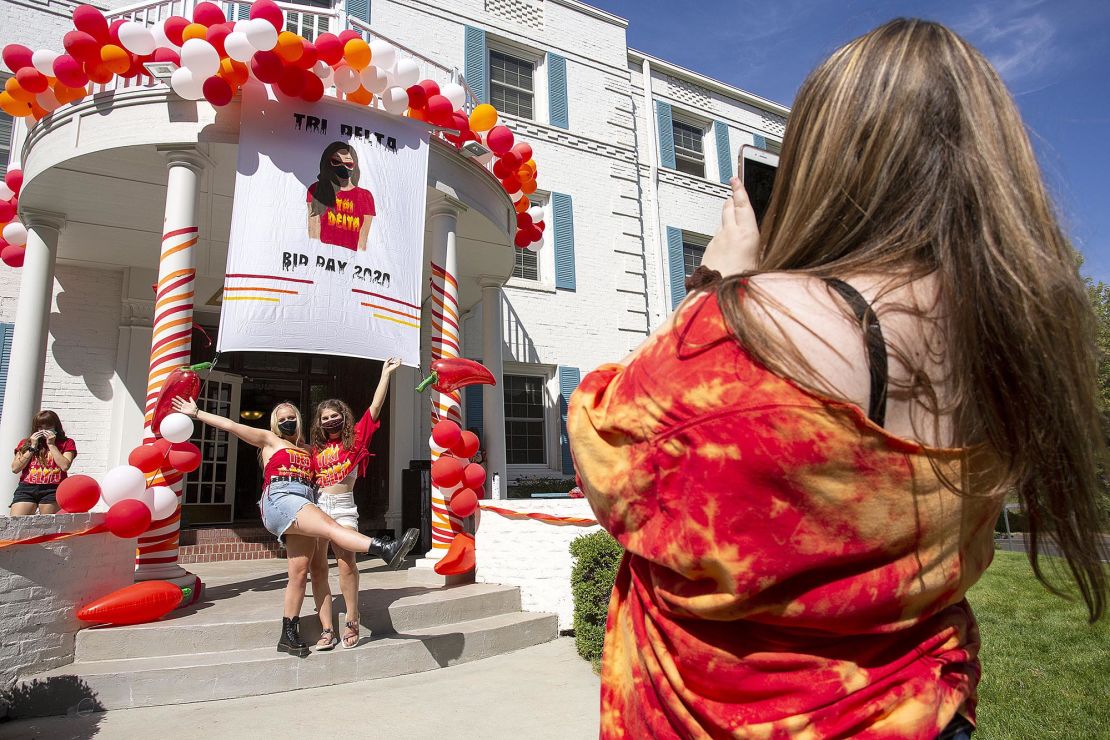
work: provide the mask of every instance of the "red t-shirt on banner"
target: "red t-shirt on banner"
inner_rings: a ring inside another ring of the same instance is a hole
[[[52,456],[47,453],[45,462],[40,461],[37,448],[35,454],[27,465],[20,473],[20,482],[29,484],[42,485],[57,485],[67,477],[67,473],[58,467]],[[57,445],[59,450],[62,454],[72,452],[76,455],[77,449],[74,440],[68,437]],[[26,444],[27,440],[22,440],[15,450],[17,453]]]
[[[359,476],[365,475],[368,462],[372,455],[369,451],[369,444],[375,431],[380,427],[380,423],[374,419],[368,409],[354,427],[354,443],[350,449],[345,449],[340,440],[331,441],[323,447],[314,449],[314,461],[315,483],[320,488],[336,485],[346,479],[352,469],[356,469]]]
[[[336,191],[336,202],[334,207],[329,207],[320,217],[320,239],[323,243],[342,247],[357,251],[359,236],[365,217],[376,215],[374,199],[370,191],[358,187],[347,190]],[[306,202],[312,201],[316,186],[314,182],[307,191]]]

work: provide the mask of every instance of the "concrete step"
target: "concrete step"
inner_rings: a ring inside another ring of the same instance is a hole
[[[240,597],[234,612],[229,614],[224,610],[212,615],[202,608],[184,614],[175,612],[169,620],[139,625],[82,629],[76,636],[75,660],[80,663],[262,648],[272,648],[278,637],[281,623],[280,605],[271,599],[261,600]],[[459,586],[433,589],[421,586],[369,589],[360,592],[360,619],[362,636],[382,636],[521,611],[519,588],[488,584],[469,584]],[[313,603],[310,591],[302,613],[301,634],[308,643],[316,643],[321,627],[317,614],[310,612]],[[340,612],[347,612],[341,596],[333,600],[337,622]]]
[[[300,659],[276,652],[275,646],[215,652],[73,663],[20,681],[13,691],[12,717],[47,716],[75,711],[104,710],[186,703],[249,696],[420,672],[476,660],[553,640],[559,632],[555,615],[515,612],[448,624],[406,630],[367,640],[354,649],[338,649]]]

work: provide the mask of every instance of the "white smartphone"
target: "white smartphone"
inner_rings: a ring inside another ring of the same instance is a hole
[[[741,147],[738,159],[738,172],[754,210],[758,224],[760,224],[770,202],[775,176],[779,162],[778,155],[752,145],[745,145]]]

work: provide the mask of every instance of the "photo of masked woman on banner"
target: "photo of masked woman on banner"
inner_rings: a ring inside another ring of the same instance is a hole
[[[308,187],[306,200],[308,207],[308,234],[310,238],[319,239],[322,243],[362,252],[366,249],[371,224],[376,212],[374,198],[369,190],[357,186],[361,176],[356,152],[346,142],[333,142],[326,147],[321,156],[318,180]]]

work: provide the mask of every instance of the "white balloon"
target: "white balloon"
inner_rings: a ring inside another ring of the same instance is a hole
[[[32,63],[36,70],[48,77],[55,77],[55,73],[53,69],[53,64],[59,54],[46,49],[33,52],[32,57]]]
[[[386,111],[390,113],[399,115],[407,109],[409,104],[409,99],[406,90],[400,87],[389,87],[381,96],[382,103]]]
[[[36,95],[36,101],[38,105],[48,112],[52,112],[62,105],[51,88],[45,91]]]
[[[233,25],[233,32],[246,33],[247,28],[249,27],[250,21],[249,19],[237,20]]]
[[[165,20],[158,20],[150,29],[151,33],[155,40],[156,48],[165,48],[176,49],[178,47],[170,41],[166,35],[164,30]]]
[[[15,193],[0,179],[0,200],[7,201],[14,197]]]
[[[278,37],[277,30],[267,21],[259,18],[248,21],[249,22],[244,32],[251,44],[256,50],[263,51],[270,51],[276,46]]]
[[[370,41],[371,56],[374,65],[386,70],[390,68],[394,65],[396,58],[396,48],[387,42],[377,39]]]
[[[435,441],[433,437],[429,437],[429,447],[433,452],[438,453],[442,453],[446,451],[446,448],[438,445]]]
[[[404,88],[410,87],[418,82],[420,73],[419,67],[413,60],[405,58],[397,61],[394,66],[393,73],[394,84],[399,87]]]
[[[192,71],[203,84],[203,80],[216,74],[220,68],[220,58],[218,53],[212,45],[206,41],[198,38],[193,38],[185,41],[182,47],[180,56],[182,65]]]
[[[163,418],[159,428],[160,436],[173,443],[180,443],[189,440],[192,435],[194,428],[193,420],[188,416],[182,413],[176,412],[169,414]]]
[[[322,60],[319,60],[313,65],[312,70],[315,75],[322,79],[326,79],[332,72],[332,67]]]
[[[255,49],[244,32],[234,31],[225,38],[224,44],[227,55],[232,59],[239,62],[248,63],[255,52]]]
[[[510,199],[513,203],[518,202],[524,195],[522,191],[518,191],[509,195]]]
[[[126,499],[139,499],[146,488],[146,481],[145,474],[136,467],[129,465],[124,465],[113,468],[107,472],[101,485],[102,497],[109,506]]]
[[[462,86],[455,83],[447,83],[440,88],[440,94],[447,98],[452,103],[453,109],[458,109],[462,107],[466,98],[465,90]]]
[[[142,499],[152,511],[152,520],[157,521],[170,517],[176,510],[178,505],[178,495],[170,488],[166,486],[155,486],[145,490]]]
[[[147,28],[145,24],[133,21],[128,21],[120,25],[118,32],[120,42],[127,51],[140,56],[151,54],[156,47],[156,40],[154,34]]]
[[[203,96],[203,84],[204,78],[195,74],[189,69],[185,67],[180,67],[171,74],[170,86],[175,93],[186,100],[200,100]]]
[[[348,94],[357,90],[361,83],[360,77],[358,72],[348,66],[343,66],[336,69],[334,75],[334,83],[337,89],[344,94]]]
[[[532,206],[526,210],[528,214],[534,222],[542,221],[544,214],[543,209],[538,206]]]
[[[379,95],[385,91],[389,84],[389,77],[387,72],[383,68],[372,65],[365,68],[360,74],[362,86],[371,92]]]
[[[3,227],[2,235],[4,240],[12,245],[19,246],[25,245],[27,240],[27,231],[23,224],[17,220],[13,220]]]
[[[542,237],[541,239],[526,245],[526,249],[531,252],[535,253],[539,251],[543,246],[543,242]]]
[[[448,488],[444,488],[440,487],[439,489],[443,495],[449,497],[463,488],[463,484],[464,483],[460,482]]]

